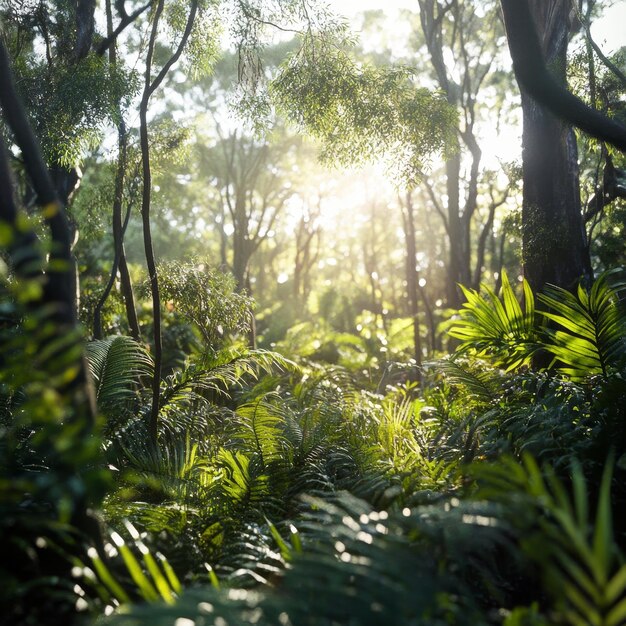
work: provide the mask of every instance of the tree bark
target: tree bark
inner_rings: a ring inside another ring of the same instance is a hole
[[[68,219],[64,208],[59,199],[48,170],[43,160],[38,143],[32,131],[25,112],[18,98],[14,85],[7,52],[4,44],[0,39],[0,100],[5,118],[21,151],[26,170],[52,237],[52,248],[46,274],[46,288],[48,301],[56,303],[58,320],[71,326],[76,324],[76,288],[75,265],[71,249],[73,240]]]
[[[131,209],[129,205],[124,221],[122,222],[123,189],[126,166],[126,145],[127,139],[123,119],[118,126],[118,147],[119,151],[115,185],[115,192],[112,216],[112,228],[114,247],[114,257],[109,279],[94,309],[93,334],[96,339],[102,338],[102,311],[112,289],[119,270],[122,293],[126,309],[130,334],[135,340],[140,340],[140,334],[134,299],[132,284],[126,260],[123,240],[130,217]]]
[[[121,106],[118,101],[117,105],[118,123],[118,160],[116,173],[114,198],[112,210],[112,227],[114,247],[114,256],[113,265],[108,283],[94,310],[93,333],[95,338],[101,338],[102,332],[101,313],[114,283],[115,277],[119,271],[122,295],[125,305],[130,334],[136,340],[140,340],[140,332],[132,284],[126,258],[124,246],[124,236],[130,216],[130,206],[128,209],[126,218],[122,224],[122,209],[124,193],[124,185],[127,163],[127,133]],[[107,28],[109,36],[112,32],[112,21],[111,0],[106,0]],[[109,49],[109,63],[113,69],[117,63],[117,53],[114,41]]]
[[[571,289],[581,277],[591,279],[592,273],[581,212],[577,147],[574,134],[569,124],[556,117],[546,106],[535,99],[536,91],[528,88],[527,81],[521,77],[529,70],[523,62],[524,71],[520,74],[518,58],[515,67],[522,94],[523,124],[523,189],[522,232],[524,273],[533,291],[539,291],[548,283]],[[542,65],[548,64],[553,70],[552,81],[564,85],[566,77],[567,49],[569,34],[569,17],[570,3],[563,0],[532,0],[527,5],[535,25],[535,41],[540,47],[539,53]],[[525,4],[526,0],[514,0],[517,5]],[[511,25],[507,20],[507,33],[511,33]],[[507,0],[503,0],[503,9],[509,4]],[[511,50],[517,50],[513,44]]]
[[[566,89],[564,79],[565,67],[562,51],[567,49],[571,3],[565,0],[501,0],[509,47],[516,76],[522,90],[555,115],[591,135],[612,145],[626,153],[626,128],[599,112],[589,107]]]

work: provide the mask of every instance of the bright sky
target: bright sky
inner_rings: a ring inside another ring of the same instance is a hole
[[[626,44],[626,0],[618,0],[611,8],[607,10],[605,16],[592,26],[592,35],[606,52],[611,52]]]
[[[592,30],[593,36],[606,52],[611,52],[626,44],[626,0],[614,0],[611,7],[605,11],[605,16],[594,24]],[[416,8],[417,0],[329,0],[329,4],[336,12],[351,17],[366,10],[383,9],[391,15],[400,8]]]

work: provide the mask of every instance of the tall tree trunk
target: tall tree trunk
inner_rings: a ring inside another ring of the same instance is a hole
[[[573,131],[569,125],[557,118],[542,105],[536,102],[522,87],[523,131],[523,193],[522,230],[524,273],[532,289],[539,292],[547,282],[571,289],[581,277],[590,278],[592,273],[581,212],[577,145]],[[532,0],[529,4],[547,65],[552,68],[556,81],[565,84],[566,72],[570,3],[562,0]]]
[[[446,164],[447,210],[449,237],[449,258],[447,270],[448,274],[447,295],[448,307],[458,309],[462,301],[458,283],[463,283],[464,270],[463,247],[464,237],[463,226],[460,214],[460,178],[461,158],[459,153],[449,158]]]
[[[44,262],[36,236],[20,219],[14,199],[6,147],[0,138],[0,220],[9,226],[13,239],[11,251],[13,269],[17,277],[29,280],[35,278],[43,288],[39,296],[29,302],[31,308],[42,312],[49,311],[46,323],[50,322],[51,330],[39,338],[38,352],[34,356],[32,367],[39,367],[54,380],[49,384],[55,387],[68,410],[64,415],[65,423],[74,434],[77,445],[92,437],[95,420],[95,400],[82,350],[82,337],[78,331],[75,301],[75,273],[71,249],[72,241],[65,208],[59,200],[49,173],[23,107],[17,96],[6,48],[0,37],[0,103],[4,117],[22,154],[26,171],[36,195],[37,201],[51,235],[52,246],[48,261]],[[71,523],[97,541],[100,535],[89,517],[85,493],[73,488],[71,498]],[[54,442],[49,443],[50,458],[44,460],[66,475],[65,482],[79,484],[80,480],[74,463],[77,456],[69,458],[65,450],[55,448]],[[70,356],[71,362],[65,361],[65,376],[61,377],[58,370],[59,356]],[[55,416],[49,416],[54,423]]]
[[[114,248],[114,258],[108,282],[94,309],[93,332],[94,337],[98,339],[102,337],[102,310],[110,294],[119,270],[122,293],[126,309],[130,333],[134,339],[139,340],[140,334],[134,299],[132,284],[126,260],[123,240],[131,213],[130,205],[123,223],[122,220],[123,188],[125,178],[127,138],[124,122],[120,120],[118,127],[118,145],[119,151],[115,185],[115,192],[112,216],[112,225]]]
[[[152,178],[150,160],[150,148],[148,134],[147,112],[151,96],[160,86],[173,65],[177,62],[190,36],[198,8],[198,0],[192,0],[184,32],[175,51],[163,66],[156,77],[152,81],[152,67],[157,39],[159,23],[164,7],[164,0],[159,0],[155,10],[148,46],[144,79],[144,87],[139,110],[140,118],[140,141],[142,160],[143,186],[141,215],[142,219],[144,246],[153,304],[154,352],[154,370],[152,382],[152,402],[148,430],[151,443],[156,446],[158,439],[158,422],[160,398],[160,389],[162,362],[161,309],[160,295],[156,263],[152,240],[150,219]]]
[[[152,181],[148,132],[147,114],[151,91],[151,71],[153,55],[158,31],[158,24],[163,8],[164,1],[160,0],[157,6],[152,27],[146,64],[144,90],[139,110],[140,116],[140,143],[142,159],[142,173],[143,183],[141,212],[142,220],[144,248],[152,298],[153,312],[154,369],[152,381],[152,402],[148,428],[149,437],[152,445],[156,446],[158,439],[158,423],[162,359],[161,303],[156,263],[152,241],[150,217]]]
[[[581,100],[568,91],[559,75],[564,73],[564,67],[558,68],[556,76],[548,70],[550,56],[550,40],[555,34],[567,37],[569,33],[568,19],[571,13],[571,3],[566,0],[521,0],[501,0],[507,38],[515,72],[518,83],[539,103],[564,120],[596,138],[611,144],[626,154],[626,127],[587,105]],[[624,74],[611,63],[608,68],[624,83]],[[566,47],[568,42],[562,42]]]

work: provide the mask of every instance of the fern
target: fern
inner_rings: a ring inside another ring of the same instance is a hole
[[[171,405],[187,404],[203,400],[208,393],[214,400],[229,399],[235,389],[242,389],[247,382],[258,380],[261,373],[270,374],[275,371],[297,371],[297,366],[277,353],[261,350],[250,351],[222,350],[215,356],[208,355],[167,377],[161,384],[161,406],[164,411]]]
[[[259,398],[253,402],[239,406],[236,412],[241,426],[238,430],[236,435],[246,449],[250,450],[259,456],[261,466],[264,468],[268,465],[280,461],[285,455],[285,450],[287,443],[283,435],[283,419],[275,404],[269,402],[269,397],[265,396]]]
[[[85,347],[87,362],[95,384],[98,409],[110,419],[106,431],[113,432],[132,416],[137,409],[139,398],[139,386],[142,380],[152,375],[153,364],[150,356],[143,346],[128,336],[115,336],[104,339],[88,342]]]
[[[479,402],[490,404],[497,400],[500,396],[503,377],[481,363],[468,363],[452,357],[428,364],[444,375],[453,385],[462,387],[469,396]]]
[[[448,623],[477,626],[487,626],[472,590],[486,589],[492,582],[492,555],[501,547],[509,548],[505,535],[493,522],[493,512],[489,506],[446,500],[419,510],[390,513],[373,509],[370,504],[344,492],[326,499],[310,498],[305,499],[306,511],[296,525],[294,549],[269,529],[277,547],[272,552],[277,564],[284,552],[290,556],[289,569],[274,571],[271,564],[258,575],[269,582],[280,574],[280,588],[274,592],[269,585],[252,589],[233,589],[225,593],[206,588],[186,591],[173,611],[166,607],[133,607],[128,616],[120,615],[111,621],[118,625],[138,623],[171,624],[180,618],[200,621],[207,618],[213,623],[246,624],[252,622],[263,626],[278,624],[318,625],[349,624],[360,626],[419,624],[437,625]]]

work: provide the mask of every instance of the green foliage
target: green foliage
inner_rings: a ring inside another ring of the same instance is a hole
[[[53,619],[70,619],[75,610],[76,596],[70,574],[73,559],[85,553],[87,541],[98,535],[97,526],[86,508],[98,504],[107,485],[107,476],[100,466],[99,439],[92,429],[84,387],[80,387],[81,336],[77,329],[60,329],[54,307],[34,306],[41,293],[41,285],[13,279],[3,287],[2,300],[3,320],[0,326],[0,485],[0,550],[3,555],[0,577],[3,583],[0,593],[0,612],[5,623],[35,624],[52,623]]]
[[[167,375],[162,379],[157,441],[147,438],[152,362],[146,347],[122,335],[88,343],[85,350],[100,412],[106,419],[103,451],[70,387],[78,375],[83,349],[79,333],[58,328],[54,312],[33,306],[42,293],[40,283],[10,284],[0,312],[0,538],[3,622],[21,624],[70,622],[115,612],[109,623],[126,624],[324,624],[472,625],[620,624],[626,622],[622,469],[626,447],[623,365],[624,317],[618,285],[605,276],[574,295],[552,287],[537,299],[546,309],[540,313],[526,284],[522,306],[504,273],[501,296],[465,290],[467,301],[451,333],[462,342],[461,353],[428,368],[419,385],[408,376],[410,366],[390,361],[412,347],[401,276],[388,288],[371,273],[371,291],[330,281],[323,294],[286,282],[276,301],[295,292],[316,295],[318,319],[293,326],[278,347],[285,355],[230,346],[228,336],[247,333],[253,302],[235,291],[233,281],[197,259],[162,264],[159,271],[166,311]],[[411,70],[358,64],[345,49],[342,26],[332,26],[323,15],[311,17],[303,48],[287,62],[272,89],[294,122],[323,141],[325,159],[351,165],[384,156],[402,183],[412,185],[432,154],[454,148],[456,116],[442,95],[418,88]],[[34,39],[27,38],[18,74],[25,94],[29,93],[50,160],[70,166],[95,139],[101,120],[115,117],[125,77],[91,56],[76,65],[29,63]],[[176,169],[189,155],[189,130],[168,120],[168,111],[152,128],[155,181],[162,189],[155,207],[163,242],[174,232],[183,240],[178,216],[187,209],[199,215],[233,191],[233,175],[208,168],[197,196],[176,197],[190,181],[186,170]],[[274,207],[286,199],[310,202],[290,185],[297,163],[291,160],[292,140],[273,146],[288,158],[273,170],[265,143],[231,136],[233,151],[250,152],[239,174],[258,168],[269,180],[248,187],[240,198]],[[275,3],[236,3],[227,7],[240,40],[240,74],[255,83],[264,71],[257,61],[263,29],[278,15],[300,20],[307,7],[297,0]],[[195,25],[187,57],[196,70],[210,65],[218,41],[219,3],[201,2],[204,21]],[[188,16],[185,2],[166,2],[155,63],[167,57]],[[139,158],[131,130],[125,203],[136,200]],[[85,198],[87,221],[113,200],[109,180],[102,195]],[[268,277],[284,244],[278,226],[263,256]],[[96,220],[85,244],[97,273],[103,269]],[[59,2],[54,36],[73,24],[73,5]],[[539,348],[554,355],[553,369],[537,372],[530,367]],[[102,533],[85,531],[87,506],[102,512]],[[600,476],[609,445],[618,459],[611,503],[611,462]],[[372,237],[358,262],[376,265],[377,244]],[[212,162],[226,140],[201,153],[219,169],[231,158]],[[220,235],[227,237],[225,208],[218,204]],[[321,187],[317,214],[310,209],[306,219],[323,221]],[[337,248],[333,268],[353,257]],[[264,221],[245,216],[259,236]],[[306,262],[314,267],[317,251],[306,249]],[[69,38],[56,44],[64,54],[72,47]],[[0,228],[0,239],[9,244],[13,234]],[[317,225],[302,232],[315,238]],[[115,480],[105,483],[107,465]],[[479,7],[491,16],[491,2]],[[73,99],[65,108],[58,95]]]
[[[573,380],[579,380],[596,375],[607,376],[610,369],[623,366],[626,335],[626,316],[618,295],[626,284],[611,279],[615,272],[605,272],[596,279],[588,291],[581,283],[575,295],[560,287],[548,285],[538,299],[546,307],[535,312],[534,297],[526,282],[523,283],[525,306],[523,311],[504,273],[501,298],[486,286],[486,298],[473,290],[463,288],[467,300],[449,331],[449,335],[462,340],[460,351],[474,350],[478,357],[488,357],[495,364],[511,370],[530,364],[534,354],[541,348],[555,356],[552,366],[560,364],[559,371]],[[547,321],[548,325],[539,326],[537,320],[538,315]]]
[[[161,292],[169,310],[174,314],[178,314],[197,329],[201,334],[205,349],[217,352],[229,333],[246,333],[249,328],[252,304],[252,300],[244,294],[236,292],[234,279],[228,275],[209,268],[206,262],[197,259],[187,263],[173,261],[159,266],[159,275]]]
[[[97,594],[97,603],[104,605],[104,612],[108,613],[131,601],[131,597],[135,596],[146,602],[162,601],[170,605],[174,604],[175,596],[182,591],[181,584],[167,559],[160,553],[153,554],[144,543],[145,532],[143,538],[131,523],[124,521],[125,533],[130,539],[124,537],[117,531],[109,529],[108,539],[103,546],[104,554],[100,554],[93,546],[89,549],[86,564],[76,560],[74,570],[83,587],[78,586],[74,589],[84,605],[87,605],[87,591]]]
[[[128,336],[113,336],[103,340],[95,340],[87,343],[85,351],[89,368],[95,384],[98,408],[109,420],[107,430],[111,431],[122,423],[136,408],[138,399],[138,388],[142,381],[152,375],[153,363],[145,348]]]
[[[527,282],[523,282],[525,303],[523,310],[518,302],[513,289],[505,272],[502,274],[502,295],[500,299],[489,287],[483,286],[486,293],[485,298],[474,290],[462,287],[466,300],[459,312],[459,319],[455,320],[449,331],[450,335],[462,341],[460,349],[465,350],[471,347],[480,356],[489,356],[496,364],[511,370],[529,364],[533,353],[538,347],[538,341],[534,297]]]
[[[134,75],[120,70],[112,71],[105,59],[91,53],[87,58],[71,64],[58,59],[59,63],[32,63],[18,60],[14,65],[17,85],[31,117],[34,129],[42,144],[44,154],[48,162],[69,168],[73,167],[82,160],[87,149],[96,147],[100,143],[102,123],[115,119],[118,101],[130,101],[136,91],[137,83]]]
[[[367,345],[363,339],[351,333],[334,331],[330,325],[321,321],[315,322],[304,322],[294,325],[288,330],[284,339],[276,345],[279,350],[292,358],[312,359],[330,364],[334,364],[354,370],[371,365],[374,357],[369,353]]]
[[[454,145],[453,130],[457,115],[443,96],[415,86],[413,72],[408,67],[390,67],[380,68],[353,60],[340,42],[312,38],[306,40],[301,50],[288,61],[272,84],[272,90],[287,118],[322,141],[322,158],[328,162],[351,166],[383,158],[387,160],[389,168],[395,179],[405,185],[414,184],[430,155]]]
[[[519,533],[525,555],[539,565],[547,587],[553,598],[554,621],[575,626],[594,624],[605,626],[623,624],[626,619],[626,565],[613,533],[610,495],[612,471],[612,458],[608,461],[601,480],[595,516],[590,512],[589,489],[579,465],[573,465],[571,493],[548,466],[542,472],[532,458],[527,456],[522,464],[502,458],[498,465],[476,467],[476,473],[482,486],[478,494],[507,504],[506,519]]]
[[[562,365],[559,371],[575,380],[600,374],[606,377],[609,369],[623,366],[626,346],[626,314],[618,295],[626,286],[623,281],[616,283],[610,279],[615,273],[606,272],[599,276],[588,291],[580,284],[575,295],[561,288],[548,286],[538,299],[549,309],[542,316],[558,325],[560,329],[547,328],[545,332],[549,340],[546,347]]]

